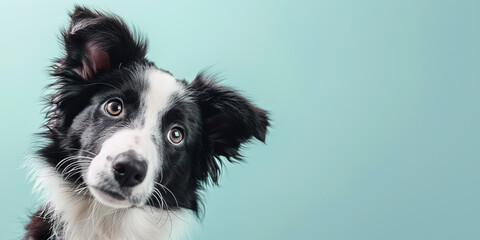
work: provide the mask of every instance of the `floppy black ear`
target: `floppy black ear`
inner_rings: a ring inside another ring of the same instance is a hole
[[[52,68],[51,76],[56,77],[56,81],[50,85],[55,91],[49,100],[50,108],[47,113],[48,123],[48,128],[58,134],[65,132],[74,118],[83,108],[88,103],[87,99],[92,92],[92,88],[102,86],[89,83],[96,77],[106,72],[126,66],[137,61],[145,61],[146,45],[144,41],[133,36],[124,22],[117,16],[88,9],[77,5],[70,15],[71,19],[69,27],[62,32],[65,55],[57,59]]]
[[[226,87],[221,86],[217,84],[211,79],[200,74],[195,79],[189,86],[194,92],[196,100],[199,104],[201,109],[203,128],[206,143],[204,147],[204,154],[207,154],[202,161],[203,166],[214,183],[217,183],[221,164],[219,157],[224,156],[230,161],[241,160],[241,155],[239,152],[242,144],[254,137],[264,143],[269,123],[269,119],[266,111],[257,107],[236,92]]]
[[[83,7],[76,6],[74,12],[70,14],[71,19],[70,26],[62,32],[66,54],[62,59],[58,60],[55,70],[58,75],[77,75],[82,79],[86,80],[91,78],[101,71],[106,71],[117,68],[122,64],[126,65],[136,60],[143,59],[146,53],[146,43],[140,39],[135,39],[124,22],[118,16],[93,11]]]

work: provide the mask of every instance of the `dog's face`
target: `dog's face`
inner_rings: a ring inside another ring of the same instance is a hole
[[[172,167],[183,166],[189,166],[194,157],[195,147],[201,140],[200,109],[195,103],[192,93],[184,82],[178,81],[170,74],[150,66],[134,66],[133,69],[120,70],[114,74],[105,74],[104,79],[116,79],[123,78],[123,80],[115,80],[91,97],[90,103],[74,118],[71,128],[72,132],[80,134],[80,140],[81,148],[86,155],[92,159],[84,161],[82,176],[91,192],[100,202],[115,207],[126,207],[145,204],[156,187],[162,188],[162,173]]]
[[[241,144],[254,137],[264,142],[268,120],[265,110],[256,107],[234,91],[218,85],[208,77],[201,74],[190,83],[176,79],[169,73],[159,69],[151,62],[145,59],[146,44],[134,38],[126,26],[118,17],[104,14],[78,7],[73,14],[70,26],[63,34],[66,53],[54,66],[53,76],[58,80],[51,85],[56,89],[50,101],[51,108],[47,115],[48,119],[46,136],[51,140],[39,153],[66,180],[73,186],[72,191],[82,195],[92,196],[101,203],[116,208],[149,205],[162,208],[182,207],[197,211],[198,192],[209,179],[217,184],[222,155],[231,161],[240,159],[239,150]]]

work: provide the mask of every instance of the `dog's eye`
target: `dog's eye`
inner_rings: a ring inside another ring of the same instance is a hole
[[[168,134],[168,138],[171,143],[176,145],[181,143],[183,141],[184,135],[183,129],[182,129],[178,127],[175,127],[171,129]]]
[[[105,110],[109,115],[113,116],[117,116],[121,113],[123,109],[121,101],[117,99],[112,99],[107,102],[105,106]]]

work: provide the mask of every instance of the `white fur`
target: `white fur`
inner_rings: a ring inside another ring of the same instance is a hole
[[[191,239],[187,227],[195,225],[194,214],[189,210],[184,210],[167,211],[148,206],[119,209],[112,208],[102,204],[92,197],[88,197],[74,191],[73,186],[62,179],[52,167],[36,164],[37,173],[34,191],[43,193],[46,208],[44,210],[55,223],[52,227],[56,239],[80,240],[93,239],[104,239],[121,240],[134,239],[138,240]]]
[[[158,125],[159,121],[158,115],[167,107],[169,99],[174,93],[179,92],[183,90],[181,86],[175,78],[170,74],[160,70],[156,69],[151,69],[147,73],[147,78],[149,82],[149,88],[145,98],[146,110],[144,116],[145,122],[144,126],[142,130],[147,132],[151,134],[152,130]]]
[[[72,26],[70,30],[70,34],[74,34],[78,31],[81,30],[86,27],[90,25],[100,23],[98,22],[104,21],[104,18],[98,17],[100,18],[90,18],[84,19],[80,21],[79,21],[74,25]]]

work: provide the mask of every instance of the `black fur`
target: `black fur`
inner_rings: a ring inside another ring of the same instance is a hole
[[[71,156],[81,156],[92,157],[101,150],[102,143],[118,130],[137,121],[142,107],[141,95],[146,89],[144,74],[148,69],[155,68],[154,64],[145,58],[147,47],[145,41],[132,35],[123,21],[117,16],[90,10],[83,7],[76,7],[71,15],[71,23],[67,30],[62,32],[65,50],[65,55],[57,60],[52,69],[52,75],[57,80],[49,86],[54,91],[48,100],[46,130],[41,136],[48,142],[37,152],[41,159],[56,169],[65,181],[74,189],[85,185],[82,173],[73,171],[62,174],[68,164],[58,164],[61,160]],[[182,148],[174,148],[167,142],[152,135],[153,140],[163,152],[165,158],[163,175],[158,174],[157,179],[171,191],[159,188],[167,204],[163,206],[152,199],[147,203],[155,207],[172,209],[179,208],[190,209],[198,214],[200,200],[199,193],[208,181],[217,185],[223,157],[230,161],[238,161],[242,159],[239,151],[242,145],[253,137],[264,142],[269,124],[267,112],[255,106],[249,101],[231,89],[218,85],[213,78],[200,73],[190,84],[179,80],[186,90],[184,95],[173,96],[171,108],[166,111],[161,120],[161,131],[160,136],[164,136],[174,124],[181,124],[188,135]],[[101,106],[110,97],[117,97],[123,100],[125,109],[131,109],[127,115],[115,121],[104,117]],[[50,234],[48,216],[40,216],[36,213],[27,228],[26,238],[30,236],[34,239],[43,239]]]

